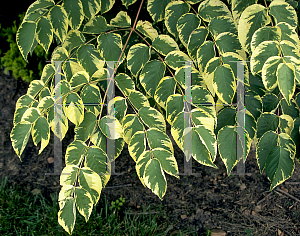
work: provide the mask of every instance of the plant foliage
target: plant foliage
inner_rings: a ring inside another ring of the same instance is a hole
[[[76,125],[74,141],[68,146],[65,156],[65,165],[59,182],[62,186],[59,196],[60,210],[58,214],[58,222],[70,235],[73,231],[77,211],[87,220],[111,176],[111,162],[118,158],[126,142],[130,153],[136,164],[136,171],[141,183],[163,200],[167,187],[166,174],[179,178],[178,167],[171,140],[166,133],[166,121],[170,124],[172,137],[188,159],[192,156],[199,163],[214,168],[219,168],[214,164],[218,152],[230,175],[235,165],[249,153],[251,142],[255,141],[257,162],[261,173],[265,169],[273,189],[291,176],[294,169],[294,159],[299,160],[300,95],[298,89],[300,82],[300,60],[299,23],[296,10],[298,6],[296,1],[278,1],[266,2],[235,0],[225,2],[218,0],[147,0],[122,0],[123,6],[117,6],[114,0],[66,0],[56,3],[51,0],[37,0],[28,9],[16,37],[19,49],[25,60],[39,43],[47,53],[54,39],[59,44],[52,53],[51,63],[45,66],[40,80],[33,81],[28,90],[17,102],[11,138],[14,149],[20,158],[31,134],[35,145],[41,144],[40,152],[47,146],[51,129],[62,140],[68,129],[68,120]],[[237,112],[238,81],[242,81],[245,89],[245,113]],[[106,98],[110,96],[113,74],[116,87],[123,96],[115,96],[107,106],[108,114],[104,114],[103,108]],[[54,122],[54,107],[55,95],[59,92],[63,105],[59,122]],[[105,148],[108,142],[114,142],[115,154]],[[55,72],[61,74],[61,82],[54,87]],[[237,66],[239,60],[245,71],[241,79]],[[62,71],[56,71],[55,65],[56,61],[62,61]],[[241,116],[245,121],[245,126],[239,124]],[[237,153],[237,148],[244,150]],[[243,136],[237,136],[241,131]]]
[[[4,66],[6,72],[11,70],[13,78],[20,78],[26,82],[30,82],[35,79],[39,79],[42,73],[44,67],[46,63],[47,56],[42,47],[43,46],[37,45],[32,52],[32,56],[30,59],[31,64],[26,63],[18,48],[18,46],[15,39],[18,28],[25,15],[25,13],[19,15],[20,20],[18,22],[14,21],[12,27],[2,28],[0,26],[0,38],[2,38],[1,42],[2,44],[0,52],[0,62],[1,66]]]

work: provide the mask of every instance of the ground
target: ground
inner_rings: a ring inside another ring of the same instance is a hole
[[[296,161],[295,170],[292,177],[273,191],[269,192],[270,184],[265,173],[260,174],[255,157],[255,150],[250,151],[246,164],[246,175],[242,176],[235,175],[227,177],[225,167],[218,155],[215,163],[220,169],[215,169],[201,165],[193,161],[193,172],[198,175],[181,175],[179,180],[166,174],[167,182],[167,192],[162,201],[148,189],[142,185],[136,174],[134,163],[125,146],[121,154],[116,161],[116,173],[122,174],[112,176],[107,186],[102,192],[101,197],[105,196],[110,202],[122,196],[126,199],[127,212],[134,214],[141,212],[142,208],[150,205],[154,209],[162,203],[162,211],[166,212],[169,217],[167,220],[174,225],[171,232],[175,232],[184,227],[194,228],[198,235],[204,234],[209,229],[217,235],[300,235],[300,177],[300,164]],[[60,191],[59,176],[44,174],[53,172],[53,134],[51,134],[50,143],[40,155],[38,155],[38,148],[34,146],[31,137],[22,157],[22,163],[11,146],[10,135],[13,124],[13,119],[15,104],[18,98],[26,93],[28,84],[20,80],[18,81],[10,76],[5,74],[1,70],[0,75],[0,146],[0,179],[7,175],[9,184],[19,186],[34,193],[40,192],[48,199],[51,193]],[[172,139],[179,168],[180,173],[184,173],[183,154]],[[73,131],[70,130],[63,141],[63,154],[67,146],[73,139]]]

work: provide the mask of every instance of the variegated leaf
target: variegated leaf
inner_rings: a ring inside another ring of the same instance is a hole
[[[21,161],[21,158],[22,152],[23,152],[26,146],[30,135],[31,127],[31,123],[26,121],[21,121],[14,126],[10,134],[10,138],[12,142],[12,145],[16,153],[19,157]]]
[[[239,20],[238,31],[238,36],[242,46],[246,52],[250,53],[251,51],[251,43],[252,37],[256,30],[269,24],[271,20],[270,16],[268,14],[268,9],[263,6],[259,4],[255,4],[248,6],[243,12]]]
[[[156,128],[164,132],[166,131],[166,124],[163,115],[155,109],[151,107],[143,107],[139,110],[138,114],[142,121],[150,128]]]
[[[165,56],[170,52],[175,50],[179,50],[179,48],[176,42],[173,38],[168,35],[159,34],[154,40],[152,44],[152,47],[160,53]]]
[[[156,195],[162,200],[166,192],[167,186],[167,182],[161,165],[158,159],[154,158],[148,161],[145,167],[144,175],[143,178],[145,185]]]
[[[182,1],[173,1],[175,2],[171,2],[166,6],[165,11],[165,25],[168,31],[176,38],[178,38],[179,35],[176,26],[177,22],[181,16],[189,12],[190,8],[190,6],[186,3]]]
[[[283,95],[284,97],[287,101],[290,106],[290,101],[292,98],[294,94],[295,90],[295,70],[293,64],[289,63],[280,63],[278,66],[276,74],[278,82],[278,86],[280,91]]]
[[[67,232],[71,235],[74,229],[76,218],[76,213],[75,202],[73,197],[69,197],[64,200],[60,209],[58,213],[58,222],[64,229]]]
[[[39,151],[39,155],[41,153],[48,144],[50,139],[50,130],[49,125],[46,118],[41,116],[34,122],[31,130],[32,138],[35,145],[37,146],[38,143],[41,142],[41,146]]]

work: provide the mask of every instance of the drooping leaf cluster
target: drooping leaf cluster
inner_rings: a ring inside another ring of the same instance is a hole
[[[76,125],[74,141],[68,146],[65,156],[65,164],[60,181],[62,188],[59,195],[60,209],[57,220],[70,235],[74,227],[77,211],[88,220],[93,207],[97,202],[111,175],[111,164],[120,154],[126,142],[130,154],[136,164],[136,171],[140,181],[162,200],[167,188],[166,173],[179,179],[178,167],[170,137],[166,133],[166,121],[171,125],[171,135],[188,160],[192,157],[198,162],[209,167],[218,168],[214,163],[218,152],[226,167],[228,175],[240,160],[245,161],[253,140],[256,146],[256,158],[261,172],[265,169],[273,189],[292,175],[294,168],[294,159],[299,157],[300,95],[298,91],[300,80],[300,48],[296,8],[283,0],[260,4],[257,0],[233,0],[226,3],[219,0],[187,0],[183,1],[161,0],[122,0],[122,9],[115,14],[110,14],[115,4],[115,0],[66,0],[55,3],[51,0],[37,0],[28,9],[22,24],[17,33],[17,42],[24,59],[39,43],[47,52],[54,39],[60,44],[52,53],[51,63],[45,66],[41,78],[32,82],[26,95],[22,96],[17,102],[11,139],[15,150],[20,158],[31,134],[35,145],[41,143],[40,153],[48,145],[51,129],[56,136],[63,139],[68,129],[68,120]],[[54,109],[54,102],[62,99],[62,108],[58,114]],[[113,85],[122,95],[113,98]],[[136,15],[129,14],[131,7],[135,8]],[[106,102],[108,114],[104,114],[103,107]],[[55,81],[59,76],[60,80],[54,88]],[[242,100],[243,110],[238,106]],[[132,113],[127,112],[130,105]]]

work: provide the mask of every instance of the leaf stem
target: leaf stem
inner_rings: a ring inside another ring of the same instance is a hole
[[[111,82],[114,80],[112,79],[118,67],[119,63],[122,58],[123,55],[125,51],[125,49],[133,32],[137,22],[137,20],[139,16],[141,9],[144,0],[142,0],[139,8],[132,28],[129,29],[131,29],[126,41],[124,45],[118,60],[117,64],[114,69],[113,74],[112,74],[110,79],[109,80],[107,87],[109,87]],[[104,104],[101,104],[101,108],[99,117],[97,122],[95,126],[91,135],[91,137],[92,137],[99,123],[101,118],[101,114],[102,114]],[[103,102],[105,101],[107,94],[108,90],[106,90],[103,98]],[[91,138],[90,139],[84,154],[84,156],[86,152],[88,147],[90,146]],[[127,98],[122,91],[121,91],[126,98]],[[107,105],[108,107],[108,104]]]

